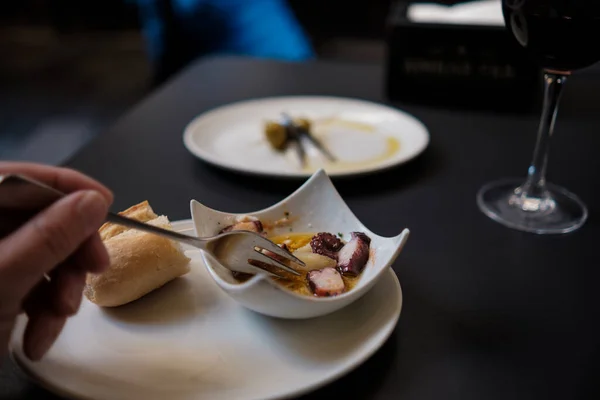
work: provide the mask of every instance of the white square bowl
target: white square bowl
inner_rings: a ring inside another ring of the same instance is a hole
[[[238,218],[245,216],[252,216],[264,221],[276,221],[288,214],[292,224],[270,230],[270,234],[277,235],[292,232],[321,232],[342,233],[344,237],[350,237],[350,232],[362,231],[371,238],[371,256],[355,287],[340,295],[332,297],[312,297],[295,293],[278,284],[265,274],[258,274],[242,283],[234,279],[230,272],[208,253],[202,252],[202,257],[210,275],[218,285],[223,290],[244,307],[268,316],[291,319],[302,319],[323,316],[347,306],[367,293],[384,274],[400,254],[409,236],[409,230],[404,228],[398,236],[388,238],[380,236],[370,231],[355,216],[341,197],[330,179],[323,170],[319,170],[291,195],[277,204],[263,210],[242,214],[227,213],[211,209],[194,200],[191,201],[191,213],[196,233],[200,237],[214,236],[224,227],[235,223]]]

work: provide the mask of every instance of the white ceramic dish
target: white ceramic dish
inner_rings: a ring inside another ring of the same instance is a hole
[[[331,176],[348,176],[383,170],[406,162],[420,154],[429,145],[429,134],[427,128],[413,116],[394,108],[371,102],[345,98],[317,96],[292,96],[251,100],[231,104],[203,113],[190,122],[184,132],[184,144],[191,153],[208,163],[223,168],[245,173],[285,177],[309,177],[322,167]],[[313,120],[315,133],[338,158],[340,162],[330,163],[313,147],[307,145],[308,167],[301,168],[296,153],[292,150],[282,153],[273,150],[264,138],[264,125],[267,120],[277,120],[284,111],[295,117],[305,117]]]
[[[396,326],[402,306],[402,293],[396,275],[389,269],[370,292],[351,306],[325,317],[298,321],[268,318],[243,308],[217,287],[209,275],[197,251],[186,249],[191,258],[191,272],[131,304],[112,310],[103,310],[85,299],[77,315],[69,319],[62,333],[43,361],[33,363],[27,360],[20,349],[25,317],[20,317],[11,342],[11,353],[17,364],[34,380],[47,389],[65,398],[99,400],[194,400],[199,399],[222,400],[263,400],[289,398],[315,389],[340,377],[363,362],[382,346]],[[193,235],[192,221],[173,222],[174,230]]]
[[[366,233],[371,239],[372,254],[356,286],[347,292],[335,297],[319,298],[297,294],[284,288],[265,274],[258,274],[244,283],[240,283],[233,278],[230,271],[224,267],[213,257],[207,254],[202,255],[209,272],[216,284],[243,306],[265,315],[282,318],[298,319],[322,316],[347,306],[368,292],[384,274],[399,255],[409,236],[409,229],[404,229],[397,237],[387,238],[377,235],[366,228],[355,216],[345,203],[324,171],[320,169],[304,184],[286,199],[266,209],[241,215],[225,213],[211,209],[194,200],[191,203],[191,212],[198,237],[214,236],[224,227],[233,224],[237,218],[249,215],[257,218],[264,222],[274,222],[288,214],[292,225],[274,229],[271,233],[275,235],[292,232],[326,232],[341,233],[349,238],[351,232],[358,231]]]

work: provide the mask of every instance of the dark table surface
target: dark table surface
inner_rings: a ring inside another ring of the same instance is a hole
[[[432,141],[428,149],[418,158],[398,168],[368,177],[336,180],[337,187],[355,213],[371,229],[383,235],[393,235],[406,226],[412,230],[411,238],[394,267],[404,289],[404,307],[398,326],[383,348],[363,365],[340,380],[304,398],[309,399],[349,398],[354,399],[600,399],[600,293],[599,246],[600,178],[600,74],[592,70],[573,77],[566,88],[549,163],[549,181],[567,186],[586,202],[591,212],[587,224],[576,233],[560,236],[539,236],[512,231],[486,218],[476,207],[475,193],[487,181],[508,176],[523,176],[532,153],[538,116],[474,112],[401,105],[429,126]],[[198,113],[236,100],[275,95],[308,94],[347,96],[384,102],[384,71],[380,66],[327,63],[294,64],[229,58],[208,60],[195,64],[140,104],[70,161],[70,165],[98,178],[116,192],[115,211],[148,198],[155,209],[175,220],[189,218],[188,203],[191,197],[222,210],[245,212],[265,207],[285,197],[302,182],[245,177],[209,167],[188,153],[182,143],[182,129]],[[57,399],[30,382],[6,359],[0,373],[0,399]]]

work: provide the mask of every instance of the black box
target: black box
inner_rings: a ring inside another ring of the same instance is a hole
[[[388,26],[386,78],[387,95],[389,100],[454,108],[485,109],[500,111],[528,112],[539,106],[542,79],[541,69],[528,58],[522,48],[517,45],[502,26],[463,25],[413,22],[406,17],[409,4],[419,2],[398,2],[393,7]]]

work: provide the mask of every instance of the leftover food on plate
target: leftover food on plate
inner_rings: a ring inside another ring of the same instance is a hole
[[[326,297],[337,296],[350,290],[356,285],[370,258],[371,252],[370,246],[371,240],[364,232],[352,232],[348,241],[344,241],[343,235],[325,232],[292,233],[280,235],[271,235],[266,228],[271,225],[251,217],[244,217],[237,222],[222,229],[221,232],[236,230],[247,230],[264,235],[270,240],[285,249],[304,262],[304,266],[283,259],[279,259],[302,274],[297,276],[278,270],[278,274],[284,274],[285,278],[272,277],[273,280],[285,288],[299,294],[320,297]],[[241,283],[253,278],[252,274],[232,272],[234,279]],[[268,252],[270,257],[277,258],[275,254]]]
[[[351,168],[367,168],[393,158],[401,149],[400,143],[396,135],[391,135],[383,128],[359,121],[342,119],[335,117],[325,117],[313,119],[290,117],[287,123],[285,119],[279,120],[267,120],[264,124],[263,131],[264,137],[270,148],[283,155],[295,144],[304,148],[305,160],[299,162],[299,167],[306,171],[314,171],[325,166],[330,171],[339,171]],[[309,151],[309,145],[314,151]]]
[[[293,137],[290,127],[283,123],[272,121],[267,121],[264,128],[265,137],[273,149],[280,151],[285,150],[290,142],[292,141]],[[293,119],[293,124],[298,128],[310,133],[311,127],[311,121],[304,118]]]
[[[115,307],[134,301],[159,288],[174,279],[186,274],[190,271],[189,265],[190,259],[185,256],[180,246],[177,242],[155,235],[139,231],[118,225],[107,223],[100,228],[99,232],[110,256],[110,267],[102,274],[88,274],[84,291],[85,296],[92,302],[103,307]],[[144,201],[120,213],[121,215],[165,229],[172,229],[170,222],[165,215],[160,216],[155,213],[148,202]]]

